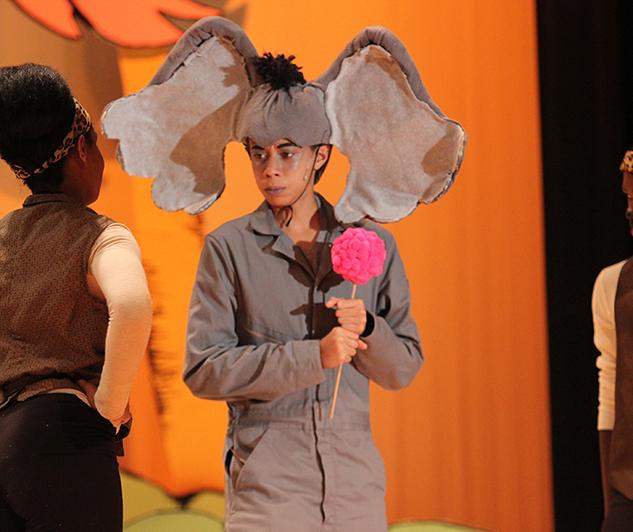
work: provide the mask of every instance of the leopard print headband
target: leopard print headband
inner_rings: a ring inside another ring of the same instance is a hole
[[[633,173],[633,150],[628,150],[625,154],[620,166],[620,171],[625,172]]]
[[[76,144],[79,137],[89,132],[92,126],[91,118],[83,106],[74,98],[75,108],[75,113],[71,128],[50,158],[37,168],[33,170],[28,170],[23,167],[16,164],[8,163],[12,170],[19,179],[25,180],[32,176],[43,172],[52,165],[58,162],[64,158]]]

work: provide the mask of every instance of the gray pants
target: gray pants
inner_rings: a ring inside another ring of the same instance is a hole
[[[387,528],[385,509],[384,467],[368,427],[363,423],[355,424],[343,419],[333,425],[328,419],[317,423],[286,419],[275,421],[270,420],[236,425],[232,438],[227,439],[227,473],[225,477],[226,505],[225,528],[226,532],[297,532],[385,532]]]

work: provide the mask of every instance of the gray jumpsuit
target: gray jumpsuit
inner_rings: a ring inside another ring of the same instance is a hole
[[[254,212],[222,226],[205,237],[190,307],[184,380],[197,397],[228,402],[229,422],[225,444],[226,531],[231,532],[305,532],[320,531],[355,532],[384,532],[387,528],[384,503],[385,485],[383,461],[373,442],[369,420],[369,379],[391,391],[408,385],[423,363],[418,333],[410,313],[408,282],[392,235],[375,223],[363,222],[363,226],[376,232],[385,242],[387,255],[383,274],[358,287],[356,297],[362,298],[375,326],[365,339],[369,349],[358,353],[351,364],[345,364],[334,420],[328,420],[336,369],[322,369],[319,342],[337,323],[334,311],[323,306],[331,296],[349,298],[353,286],[331,270],[330,243],[346,229],[335,220],[332,206],[319,196],[321,228],[316,241],[322,252],[313,265],[281,230],[266,202]]]

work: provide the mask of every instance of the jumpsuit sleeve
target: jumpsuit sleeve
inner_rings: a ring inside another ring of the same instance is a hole
[[[325,380],[325,373],[322,367],[319,340],[290,341],[285,343],[268,342],[257,345],[239,345],[235,319],[237,302],[235,274],[220,245],[213,237],[208,236],[202,251],[190,304],[184,373],[184,380],[194,395],[207,399],[234,401],[250,399],[270,401],[295,391],[315,385]]]
[[[368,346],[367,350],[359,352],[352,360],[355,367],[368,378],[386,389],[395,390],[408,386],[422,365],[423,359],[418,331],[410,312],[410,298],[409,285],[399,253],[393,239],[391,239],[382,284],[379,291],[376,313],[369,313],[374,323],[372,332],[363,338]]]

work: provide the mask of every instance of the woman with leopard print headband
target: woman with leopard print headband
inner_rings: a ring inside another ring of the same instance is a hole
[[[151,321],[151,302],[137,244],[128,228],[88,208],[100,193],[104,163],[88,113],[72,95],[67,83],[57,72],[43,65],[28,64],[0,68],[0,156],[32,192],[22,207],[0,219],[0,531],[37,530],[122,530],[122,500],[116,455],[121,448],[121,439],[129,430],[128,401],[131,385],[147,343]]]

